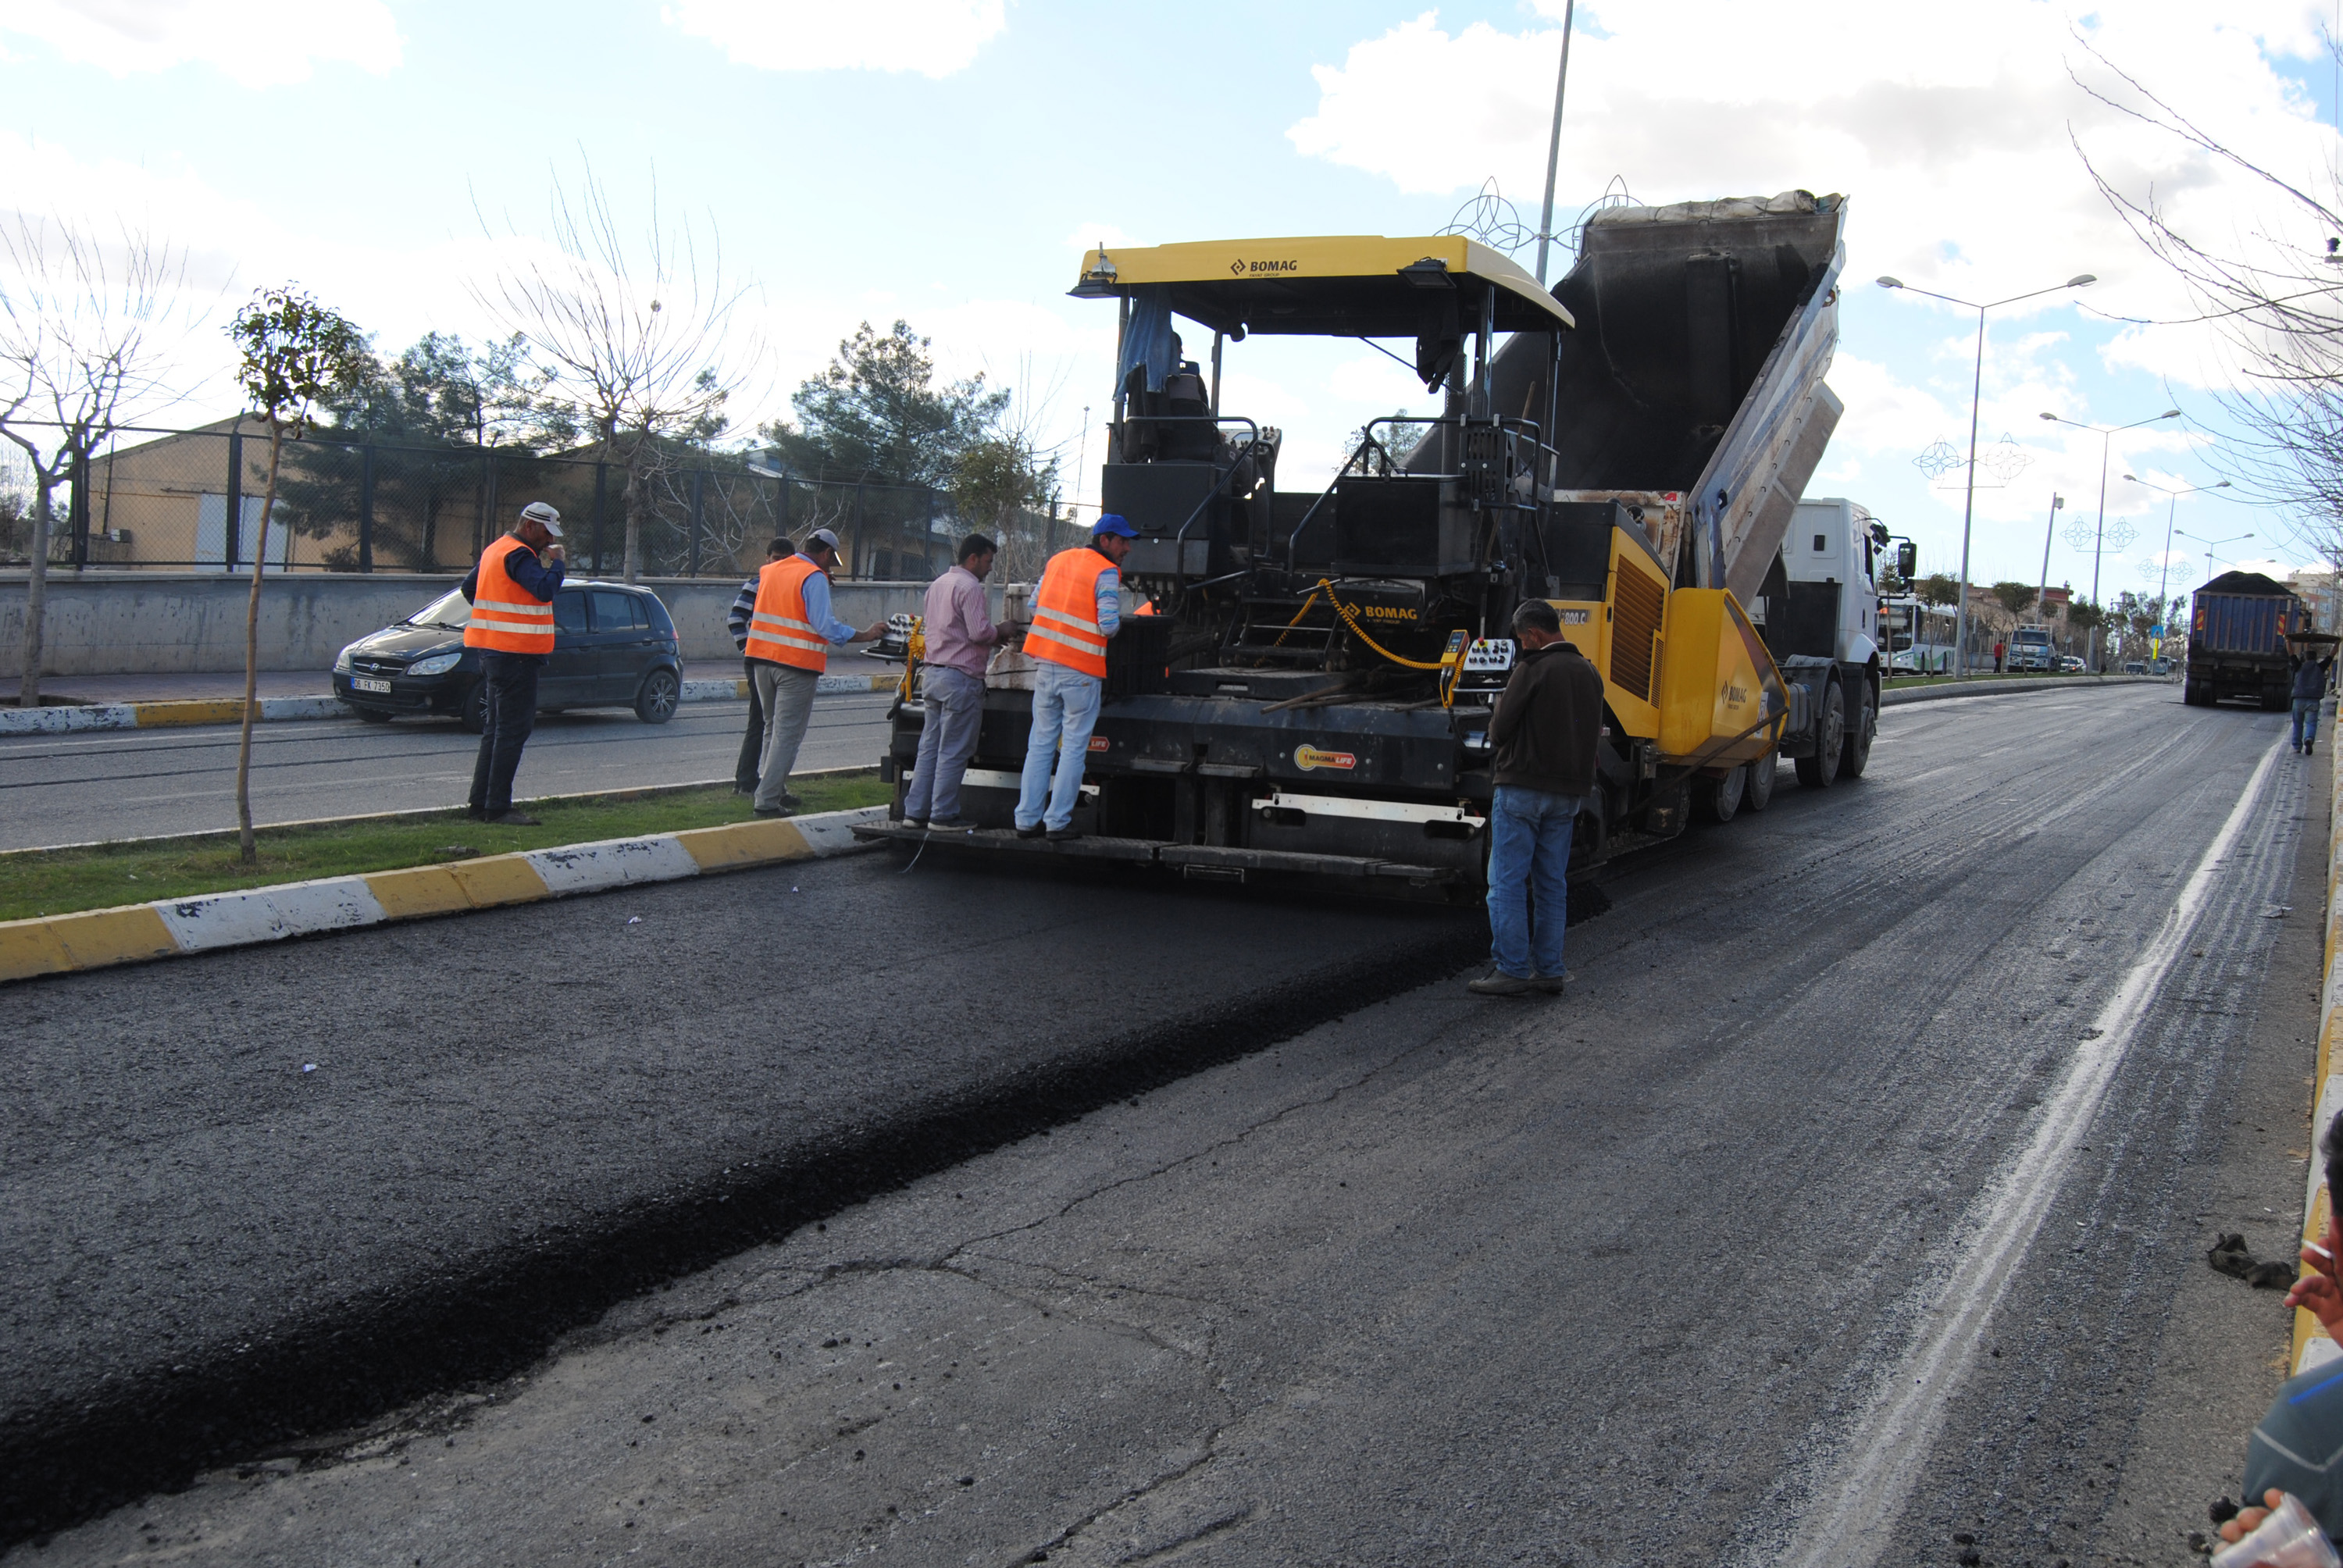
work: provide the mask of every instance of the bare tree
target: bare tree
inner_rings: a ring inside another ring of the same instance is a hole
[[[707,440],[724,429],[726,403],[763,364],[762,340],[733,329],[749,286],[726,284],[713,219],[704,243],[688,222],[671,226],[661,218],[654,180],[639,236],[621,225],[605,188],[588,164],[572,190],[556,177],[547,237],[553,254],[522,239],[520,255],[488,282],[472,285],[473,298],[509,332],[519,333],[558,377],[606,457],[624,470],[625,578],[635,582],[643,571],[642,527],[654,504],[653,482],[662,440]]]
[[[25,453],[33,474],[25,630],[19,706],[39,707],[54,491],[86,462],[121,423],[171,402],[162,377],[171,350],[196,324],[180,312],[186,254],[126,226],[111,245],[87,227],[20,215],[0,229],[0,254],[9,276],[0,279],[0,430]]]
[[[2207,453],[2209,463],[2257,498],[2297,514],[2290,527],[2298,543],[2330,560],[2343,558],[2343,172],[2329,166],[2312,187],[2260,166],[2227,146],[2077,35],[2078,43],[2120,85],[2074,79],[2086,93],[2118,115],[2163,133],[2204,155],[2214,167],[2260,189],[2268,200],[2260,220],[2245,232],[2220,238],[2184,230],[2152,187],[2139,194],[2123,190],[2073,142],[2101,194],[2147,250],[2167,266],[2187,288],[2198,315],[2154,325],[2194,325],[2212,327],[2234,358],[2236,380],[2219,398],[2231,427],[2229,437]]]
[[[283,442],[288,433],[297,440],[305,432],[315,406],[332,392],[350,387],[365,373],[369,360],[365,335],[346,318],[287,286],[260,291],[236,317],[228,330],[238,349],[238,385],[254,409],[267,420],[270,437],[266,482],[252,561],[247,607],[246,689],[236,781],[240,860],[248,866],[257,860],[248,790],[252,733],[256,710],[257,621],[268,530],[276,505]]]

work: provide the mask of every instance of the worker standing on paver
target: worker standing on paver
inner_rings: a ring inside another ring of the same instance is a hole
[[[766,726],[754,809],[757,816],[781,816],[803,804],[786,786],[806,730],[820,678],[826,668],[829,647],[878,638],[884,628],[884,618],[859,630],[836,618],[831,610],[830,575],[838,561],[839,540],[834,533],[825,528],[812,532],[798,553],[767,565],[761,571],[745,648]]]
[[[736,766],[735,794],[754,796],[759,778],[765,735],[764,712],[755,679],[755,664],[747,658],[748,636],[760,580],[755,576],[745,580],[728,614],[728,628],[743,658],[744,678],[749,707],[748,721]],[[784,559],[793,553],[789,540],[778,537],[769,544],[768,564]]]
[[[538,819],[511,807],[511,792],[521,752],[533,729],[539,672],[554,647],[556,632],[552,602],[566,576],[558,510],[540,500],[522,508],[518,526],[488,545],[459,588],[472,607],[463,638],[465,646],[482,649],[485,719],[468,800],[469,815],[477,819],[521,826],[538,826]]]
[[[905,821],[941,832],[966,832],[976,825],[959,814],[960,793],[966,769],[977,748],[984,699],[984,675],[990,654],[1002,635],[990,619],[983,584],[997,558],[997,546],[980,533],[967,538],[960,547],[958,562],[929,586],[923,608],[924,658],[921,693],[924,714],[914,774],[904,800]]]
[[[1604,701],[1604,680],[1592,663],[1562,636],[1558,613],[1551,603],[1534,598],[1520,605],[1513,623],[1522,652],[1492,715],[1487,737],[1493,750],[1494,797],[1490,813],[1491,845],[1486,900],[1492,930],[1493,973],[1469,982],[1470,991],[1489,997],[1564,992],[1568,859],[1577,812],[1594,788]]]
[[[2297,752],[2309,756],[2314,750],[2322,701],[2332,676],[2335,653],[2330,644],[2323,658],[2316,657],[2308,645],[2294,658],[2291,686],[2292,746]]]
[[[1019,837],[1066,841],[1081,836],[1071,825],[1107,672],[1107,644],[1120,628],[1120,566],[1137,533],[1120,514],[1105,514],[1096,521],[1089,545],[1061,551],[1049,561],[1034,599],[1033,617],[1022,650],[1037,661],[1031,726],[1014,819]]]

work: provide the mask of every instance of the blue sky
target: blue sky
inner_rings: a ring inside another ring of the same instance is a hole
[[[1492,175],[1534,222],[1561,4],[1134,7],[937,0],[852,8],[745,0],[463,6],[425,0],[11,0],[0,5],[1,145],[21,211],[146,227],[189,247],[213,319],[188,341],[186,380],[212,373],[181,417],[226,410],[219,320],[254,286],[294,279],[398,347],[430,327],[480,337],[492,324],[473,290],[542,231],[549,186],[591,161],[623,215],[643,221],[654,172],[667,216],[720,234],[727,275],[755,286],[742,327],[769,346],[740,412],[771,413],[859,320],[910,319],[950,368],[1011,382],[1071,465],[1111,377],[1111,308],[1065,299],[1081,245],[1317,232],[1433,232]],[[1935,439],[1966,440],[1971,329],[1954,313],[1869,286],[1884,271],[1959,296],[1997,298],[2090,270],[2104,280],[2082,300],[2113,316],[2184,315],[2175,286],[2107,215],[2071,143],[2214,236],[2251,226],[2260,198],[2089,101],[2067,73],[2096,78],[2079,35],[2258,156],[2298,172],[2332,157],[2330,66],[2311,62],[2332,6],[2238,0],[2214,17],[2176,0],[2075,8],[2020,0],[1976,0],[1956,28],[1855,0],[1580,5],[1559,204],[1575,209],[1615,177],[1654,202],[1807,187],[1853,198],[1838,387],[1849,415],[1811,493],[1847,493],[1919,540],[1929,568],[1957,568],[1961,496],[1936,487],[1911,461]],[[2033,578],[2053,488],[2087,519],[2096,506],[2098,442],[2041,424],[2041,409],[2119,425],[2179,403],[2199,424],[2127,437],[2115,464],[2171,486],[2206,483],[2217,356],[2188,331],[2126,329],[2053,298],[1995,317],[1981,437],[2012,436],[2030,459],[2010,483],[1980,493],[1972,574]],[[1331,466],[1342,434],[1372,415],[1430,403],[1402,370],[1359,347],[1252,343],[1231,353],[1228,405],[1289,431],[1286,484]],[[2258,535],[2221,557],[2308,560],[2281,516],[2209,495],[2180,503],[2184,530]],[[2164,498],[2117,480],[2108,514],[2146,532],[2101,563],[2103,588],[2139,588],[2163,539]],[[2049,575],[2087,589],[2092,559],[2057,539]]]

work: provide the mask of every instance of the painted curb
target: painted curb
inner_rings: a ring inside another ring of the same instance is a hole
[[[795,819],[774,819],[547,849],[389,871],[326,879],[65,915],[0,922],[0,983],[542,900],[867,849],[851,835],[854,825],[883,819],[889,808],[877,806]]]
[[[1912,703],[2102,686],[2141,684],[2177,684],[2163,677],[2118,675],[2115,676],[2068,676],[2021,680],[2000,679],[1955,682],[1941,686],[1893,689],[1881,694],[1882,708]]]
[[[0,708],[0,736],[241,723],[244,704],[240,699],[93,704],[35,709]],[[353,712],[340,699],[330,696],[260,698],[258,721],[354,718]],[[900,686],[900,675],[825,675],[817,679],[817,695],[890,691]],[[748,700],[749,682],[745,679],[710,680],[684,680],[679,699],[685,702]]]
[[[2338,877],[2343,877],[2343,769],[2336,768],[2330,739],[2328,764],[2331,771],[2329,866],[2325,916],[2323,970],[2307,1174],[2302,1236],[2306,1243],[2321,1241],[2333,1203],[2318,1149],[2319,1135],[2343,1107],[2343,1074],[2337,1074],[2333,1053],[2343,1001],[2343,977],[2338,970],[2338,911],[2336,899]],[[2310,1311],[2296,1309],[2290,1367],[2297,1373],[2343,1355],[2343,1351]]]

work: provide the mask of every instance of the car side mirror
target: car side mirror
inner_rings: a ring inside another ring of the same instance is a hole
[[[1899,545],[1896,557],[1898,575],[1908,583],[1916,574],[1917,556],[1916,543],[1910,541],[1906,541]]]

